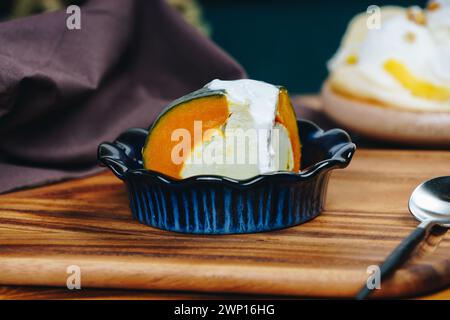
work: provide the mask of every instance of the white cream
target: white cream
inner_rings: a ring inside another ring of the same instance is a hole
[[[445,42],[450,35],[450,0],[439,0],[433,1],[437,6],[437,8],[432,10],[427,10],[426,13],[427,19],[427,23],[428,27],[438,41]]]
[[[281,170],[293,170],[293,154],[288,132],[283,126],[275,123],[276,112],[278,101],[279,90],[276,86],[256,80],[243,79],[231,81],[214,80],[205,86],[212,90],[225,90],[229,106],[229,117],[225,124],[210,140],[195,146],[191,154],[192,156],[184,165],[180,175],[184,178],[201,174],[212,174],[226,176],[239,179],[246,179],[259,174]],[[242,156],[246,157],[244,163],[235,161]],[[229,164],[226,159],[234,159]],[[241,139],[245,135],[249,140]],[[205,157],[209,159],[205,162]]]
[[[274,171],[273,161],[272,159],[275,155],[271,144],[267,143],[265,148],[263,142],[269,140],[275,119],[279,89],[273,85],[269,84],[265,82],[248,79],[229,81],[224,81],[216,79],[205,86],[212,90],[226,90],[227,97],[231,106],[241,106],[245,109],[247,108],[253,122],[252,128],[260,129],[259,141],[261,148],[259,148],[259,160],[260,172],[265,172]],[[232,112],[231,117],[235,114]]]
[[[408,19],[407,10],[394,9],[382,22],[381,28],[363,31],[367,27],[361,23],[367,16],[360,16],[358,21],[351,24],[340,49],[330,61],[328,65],[331,74],[330,79],[333,85],[351,95],[380,101],[385,104],[404,108],[422,110],[437,110],[450,111],[450,100],[439,101],[415,96],[396,79],[383,68],[387,60],[393,59],[401,63],[416,78],[439,87],[447,87],[450,91],[450,29],[446,29],[450,23],[450,1],[441,1],[440,8],[432,11],[425,11],[427,20],[424,25]],[[347,58],[352,55],[358,60],[355,64],[348,63]],[[449,32],[445,33],[443,28]]]
[[[435,75],[443,81],[450,84],[450,0],[439,0],[434,2],[439,6],[434,10],[427,10],[427,25],[432,37],[433,37],[437,46],[438,54],[439,58],[431,63],[431,68]]]
[[[234,80],[227,81],[216,79],[204,86],[212,90],[226,90],[228,100],[233,104],[248,105],[249,110],[254,120],[264,126],[271,125],[274,120],[278,99],[279,89],[275,86],[266,82],[249,79]]]

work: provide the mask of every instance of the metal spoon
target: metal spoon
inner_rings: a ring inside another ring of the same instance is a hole
[[[406,261],[410,254],[415,248],[425,237],[433,226],[438,225],[446,228],[450,228],[450,176],[444,176],[431,179],[420,184],[413,192],[409,201],[409,210],[414,217],[421,222],[417,228],[405,239],[396,248],[387,258],[380,268],[380,279],[382,280],[389,276],[399,266]],[[361,300],[367,298],[370,294],[372,290],[366,284],[357,294],[356,299]]]

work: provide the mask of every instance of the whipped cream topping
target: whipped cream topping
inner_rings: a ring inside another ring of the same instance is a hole
[[[244,79],[231,81],[224,81],[216,79],[205,86],[212,90],[225,90],[230,104],[234,111],[231,112],[230,123],[234,122],[234,114],[239,112],[239,108],[248,109],[252,122],[249,128],[262,129],[258,131],[259,135],[258,139],[259,145],[258,151],[259,153],[259,167],[260,172],[268,172],[275,171],[273,157],[276,155],[271,143],[269,143],[274,124],[279,90],[276,86],[265,82],[248,79]],[[248,110],[242,110],[245,112]]]
[[[385,105],[418,110],[450,111],[450,1],[442,0],[433,5],[429,5],[427,11],[416,7],[407,9],[387,7],[381,10],[382,19],[381,28],[369,30],[365,24],[366,14],[358,16],[351,23],[341,46],[338,51],[328,64],[330,72],[330,84],[333,89],[357,98],[364,98],[381,102]]]
[[[437,54],[441,56],[432,64],[432,69],[436,76],[446,82],[450,82],[450,0],[438,0],[430,3],[429,7],[436,9],[427,10],[427,24],[434,41],[438,48]],[[430,4],[435,4],[434,7]]]
[[[216,79],[205,86],[212,90],[225,90],[230,104],[235,105],[242,105],[248,107],[250,113],[256,128],[270,128],[273,124],[275,116],[278,99],[279,89],[275,86],[266,82],[247,79],[229,81],[225,81]]]

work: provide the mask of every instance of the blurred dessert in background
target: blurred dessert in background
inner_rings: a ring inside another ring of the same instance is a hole
[[[414,6],[409,8],[393,7],[382,7],[380,11],[381,18],[379,28],[369,28],[367,22],[368,14],[364,13],[357,15],[350,23],[338,50],[332,59],[328,62],[329,76],[323,87],[323,97],[326,111],[333,119],[367,135],[396,141],[415,142],[450,143],[450,0],[430,1],[425,9]]]

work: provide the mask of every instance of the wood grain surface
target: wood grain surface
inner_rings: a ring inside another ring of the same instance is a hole
[[[277,296],[240,294],[210,293],[192,292],[170,291],[136,290],[106,289],[101,289],[83,288],[80,290],[70,290],[66,288],[58,287],[22,286],[0,286],[0,300],[181,300],[214,300],[218,299],[225,300],[256,300],[260,299],[264,300],[285,299],[285,296]],[[422,296],[414,297],[414,299],[425,300],[450,300],[450,289]],[[288,299],[311,299],[311,297],[293,296],[289,296]]]
[[[171,233],[141,225],[131,219],[124,185],[111,174],[107,172],[91,177],[0,196],[0,285],[66,286],[68,265],[80,265],[82,287],[131,289],[176,290],[199,292],[305,296],[312,297],[352,297],[367,278],[366,268],[370,265],[379,264],[417,224],[407,210],[407,200],[414,187],[423,180],[450,172],[450,151],[389,151],[360,149],[356,154],[350,167],[344,170],[335,171],[331,177],[325,211],[316,219],[304,225],[274,232],[247,235],[197,236]],[[416,251],[413,258],[376,292],[376,296],[413,296],[448,287],[450,283],[450,237],[446,230],[437,228]]]

